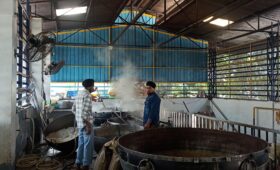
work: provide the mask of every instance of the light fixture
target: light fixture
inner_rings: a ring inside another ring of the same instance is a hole
[[[213,20],[213,16],[211,16],[203,20],[203,22],[207,22],[211,20],[212,18]]]
[[[108,47],[109,50],[112,50],[113,48],[112,44],[111,46],[110,44]]]
[[[228,25],[233,23],[234,22],[226,19],[218,18],[214,20],[209,23],[215,25],[219,26],[224,27]]]
[[[56,9],[56,14],[57,16],[66,15],[70,15],[81,14],[86,13],[87,9],[87,6],[84,6],[80,7],[66,8],[60,9]]]

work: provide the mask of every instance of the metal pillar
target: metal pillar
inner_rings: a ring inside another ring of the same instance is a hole
[[[216,76],[216,48],[209,48],[208,55],[208,99],[210,99],[210,100],[214,97],[216,97],[217,93]]]
[[[30,80],[30,69],[28,60],[29,50],[28,52],[29,44],[27,40],[30,35],[30,21],[31,11],[30,2],[31,1],[27,0],[25,4],[26,6],[25,11],[21,3],[19,1],[18,4],[18,11],[17,18],[18,22],[17,26],[18,38],[18,43],[16,57],[17,55],[17,90],[18,88],[17,100],[19,100],[18,105],[22,105],[23,103],[21,100],[24,93],[26,96],[26,90],[29,84]],[[24,47],[24,43],[25,45],[27,47]]]
[[[30,25],[31,15],[31,11],[30,0],[26,0],[26,11],[27,9],[26,14],[27,12],[26,20],[26,24],[25,28],[26,32],[26,37],[29,37],[31,33],[30,27],[31,23]],[[30,73],[29,62],[27,62],[26,70],[26,74],[29,75],[30,75]],[[26,77],[27,81],[27,85],[29,84],[30,80],[29,78],[31,77],[28,76]],[[29,42],[25,42],[27,43],[25,44],[29,46]],[[29,51],[28,53],[25,55],[29,55]],[[29,59],[29,56],[28,57]]]
[[[267,87],[267,96],[268,100],[272,101],[272,126],[274,130],[275,128],[275,103],[273,103],[277,100],[278,96],[278,89],[279,91],[278,85],[276,85],[279,73],[278,69],[279,51],[279,28],[277,32],[271,32],[270,31],[269,36],[267,39]],[[276,145],[277,141],[275,133],[273,136],[274,146],[275,144],[274,151],[274,157],[275,155],[274,163],[274,167],[276,170],[276,163],[277,165],[276,157],[277,149]]]
[[[19,89],[23,87],[22,81],[23,75],[21,74],[23,70],[23,27],[22,29],[23,23],[23,19],[22,14],[23,16],[23,10],[21,5],[19,3],[18,6],[18,34],[19,38],[18,43],[18,52],[17,56],[18,60],[17,67],[18,65],[18,74],[17,72],[18,77],[17,84],[17,88]],[[22,98],[22,94],[20,92],[17,96],[18,99]],[[18,103],[21,105],[22,103],[23,102]]]
[[[112,62],[112,56],[114,55],[112,49],[113,51],[113,46],[111,45],[112,41],[112,37],[113,33],[112,27],[110,27],[109,32],[109,38],[108,42],[109,46],[108,45],[109,57],[108,72],[108,81],[109,83],[112,79],[111,80],[112,74],[112,68],[111,70]]]
[[[270,31],[269,36],[267,39],[267,78],[268,76],[267,83],[267,99],[271,101],[276,101],[278,97],[278,87],[276,84],[279,73],[278,72],[278,64],[277,64],[279,57],[279,36],[278,32],[271,32]]]

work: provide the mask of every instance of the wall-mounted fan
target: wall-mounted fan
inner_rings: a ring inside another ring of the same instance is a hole
[[[31,62],[35,62],[43,59],[51,52],[55,44],[56,37],[54,33],[50,32],[41,32],[41,33],[34,35],[32,34],[28,39],[28,44],[26,47],[25,51],[27,58],[27,60]]]
[[[45,75],[51,75],[55,74],[63,67],[65,62],[62,60],[58,62],[53,62],[46,67],[45,71]]]

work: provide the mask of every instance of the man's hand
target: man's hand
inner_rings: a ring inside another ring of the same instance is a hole
[[[85,126],[85,130],[87,135],[91,134],[92,129],[92,125],[89,121],[85,120],[84,119]]]
[[[91,126],[86,125],[85,128],[86,134],[89,135],[91,134],[92,128]]]
[[[92,101],[97,102],[98,101],[96,96],[92,96]]]

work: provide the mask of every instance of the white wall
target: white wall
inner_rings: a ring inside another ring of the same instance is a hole
[[[36,90],[37,97],[41,107],[43,106],[43,100],[42,96],[43,96],[42,90],[43,86],[48,85],[44,83],[43,85],[42,80],[42,74],[43,62],[44,61],[40,60],[36,62],[31,62],[30,64],[30,68],[32,77],[35,82],[36,86],[35,90]],[[31,23],[31,33],[35,35],[41,32],[42,30],[42,19],[40,18],[32,18]]]
[[[256,107],[263,107],[272,108],[272,102],[268,101],[255,101],[243,100],[223,99],[213,99],[213,100],[228,118],[229,120],[234,121],[250,124],[253,124],[253,108]],[[273,122],[272,115],[272,111],[270,110],[258,110],[256,125],[268,128],[272,128],[272,120]],[[211,106],[216,114],[219,118],[223,119],[215,107],[211,104]],[[274,119],[275,125],[275,129],[279,129],[280,131],[280,124],[278,124]],[[275,108],[276,108],[280,109],[280,103],[275,103]]]
[[[16,48],[16,24],[15,5],[16,1],[12,0],[6,1],[2,0],[0,3],[0,61],[0,99],[1,102],[0,107],[0,152],[0,169],[4,169],[7,170],[11,169],[15,159],[15,145],[16,137],[17,133],[16,128],[17,123],[16,118],[16,59],[14,55],[14,51]]]
[[[50,102],[50,88],[51,76],[49,75],[44,75],[44,90],[46,97],[47,104],[51,103]],[[44,60],[45,65],[44,68],[46,68],[51,62],[51,54],[49,54]]]

